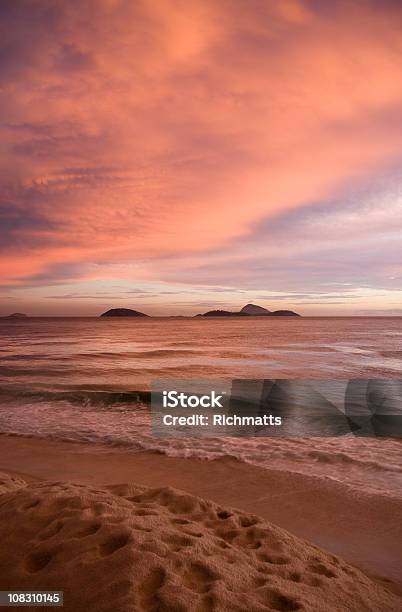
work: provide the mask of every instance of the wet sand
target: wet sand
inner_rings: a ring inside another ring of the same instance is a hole
[[[0,439],[0,471],[18,476],[34,486],[39,481],[63,481],[100,488],[121,483],[144,485],[148,487],[173,487],[212,501],[226,508],[235,508],[260,517],[342,558],[375,579],[391,591],[402,593],[401,569],[402,565],[402,501],[380,495],[358,493],[347,487],[330,479],[321,479],[275,470],[268,470],[249,465],[230,458],[211,461],[177,458],[149,452],[134,453],[123,449],[113,449],[91,445],[2,435]]]

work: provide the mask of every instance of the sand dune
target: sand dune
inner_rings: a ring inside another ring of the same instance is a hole
[[[0,496],[0,589],[65,590],[65,612],[124,612],[156,610],[181,612],[287,610],[384,612],[401,610],[401,599],[372,581],[365,575],[339,558],[303,541],[256,516],[220,506],[214,503],[171,488],[150,489],[142,486],[120,485],[99,488],[62,482],[44,482],[26,485],[22,480],[0,474],[0,482],[3,492]]]

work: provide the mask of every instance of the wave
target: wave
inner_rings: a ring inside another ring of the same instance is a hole
[[[168,348],[164,349],[152,349],[132,351],[123,351],[85,352],[79,352],[68,355],[57,355],[46,353],[18,353],[5,355],[2,359],[2,363],[24,361],[51,360],[56,362],[68,360],[72,362],[76,359],[86,359],[91,360],[125,358],[123,359],[138,358],[149,358],[187,356],[198,355],[199,351],[191,349],[181,349]],[[10,351],[1,351],[5,353]]]
[[[9,399],[27,401],[32,400],[38,402],[67,402],[74,405],[85,406],[110,406],[118,404],[150,404],[151,392],[144,390],[120,391],[89,390],[85,389],[55,391],[57,390],[28,389],[30,390],[12,389],[2,389],[0,392],[0,399]]]
[[[73,357],[95,359],[136,358],[145,358],[164,357],[169,356],[169,357],[194,355],[198,354],[198,351],[187,349],[178,350],[170,349],[154,349],[150,350],[131,351],[119,352],[95,352],[97,353],[85,352],[78,353]]]
[[[313,459],[320,463],[331,464],[348,464],[352,466],[357,466],[377,470],[394,471],[392,472],[402,473],[402,470],[400,466],[394,466],[389,464],[389,462],[385,464],[378,461],[363,459],[364,460],[358,459],[344,452],[331,452],[314,450],[307,453],[308,457]]]

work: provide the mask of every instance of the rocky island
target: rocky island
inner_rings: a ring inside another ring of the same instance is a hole
[[[115,308],[109,310],[105,312],[100,315],[102,317],[148,317],[148,315],[144,313],[132,309],[124,308]]]
[[[195,317],[204,317],[208,318],[217,317],[239,317],[262,316],[284,316],[301,317],[298,313],[288,310],[283,310],[271,311],[261,306],[253,304],[248,304],[239,311],[231,311],[219,309],[215,309],[204,313],[195,315]],[[133,309],[127,308],[113,308],[99,315],[102,317],[149,317],[149,315]]]
[[[289,310],[283,310],[271,311],[263,307],[253,304],[248,304],[239,311],[213,310],[209,311],[205,313],[196,315],[198,317],[230,317],[237,316],[235,317],[254,316],[264,316],[268,317],[275,316],[283,316],[300,317],[301,315],[293,311]]]
[[[237,316],[235,317],[242,316],[248,316],[247,313],[241,312],[235,312],[223,310],[213,310],[205,313],[196,315],[196,317],[224,317]]]

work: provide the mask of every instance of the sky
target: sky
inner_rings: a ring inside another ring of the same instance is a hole
[[[105,0],[1,0],[0,15],[0,315],[16,311],[34,315],[96,315],[111,307],[130,307],[153,315],[194,314],[215,308],[236,309],[251,301],[272,309],[288,307],[306,315],[402,314],[402,5],[400,1],[342,0]]]

